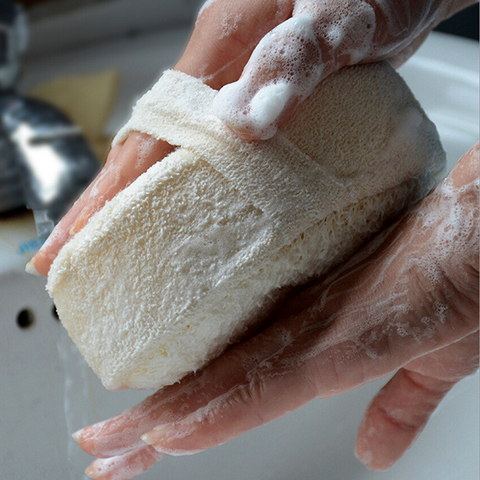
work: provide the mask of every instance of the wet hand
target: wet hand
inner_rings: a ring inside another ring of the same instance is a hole
[[[104,480],[128,480],[145,471],[165,454],[174,455],[191,454],[213,447],[301,406],[314,398],[329,398],[393,373],[393,377],[372,401],[359,428],[356,454],[371,469],[385,470],[395,463],[420,433],[437,405],[456,382],[475,371],[478,366],[479,147],[477,143],[459,162],[447,179],[395,224],[376,237],[343,266],[323,279],[315,281],[294,295],[274,313],[267,328],[248,339],[233,346],[201,371],[177,384],[163,388],[138,405],[115,417],[77,432],[74,437],[84,451],[98,457],[86,471],[93,478]]]
[[[287,1],[283,6],[272,0],[254,0],[247,2],[220,2],[220,10],[210,8],[200,15],[190,41],[182,57],[174,68],[199,78],[211,87],[217,89],[238,79],[244,66],[255,46],[266,33],[287,18],[291,11]],[[33,259],[30,265],[40,274],[46,276],[53,261],[64,244],[84,227],[92,215],[103,207],[105,203],[125,188],[155,163],[161,160],[175,148],[165,142],[157,140],[145,134],[133,132],[124,143],[113,148],[109,154],[104,168],[56,227],[51,235]],[[239,35],[234,34],[235,28],[227,35],[224,31],[227,27],[219,19],[225,15],[233,21],[240,16],[243,20]]]
[[[469,4],[472,0],[449,1],[443,0],[277,0],[276,26],[261,38],[250,56],[238,80],[223,87],[214,104],[216,113],[234,132],[247,139],[269,139],[276,133],[277,129],[313,91],[319,82],[332,73],[344,66],[388,60],[396,67],[412,55],[438,23]],[[230,0],[218,0],[210,4],[203,15],[214,15],[220,25],[228,25],[228,34],[239,40],[241,44],[250,46],[252,42],[257,42],[255,35],[251,35],[251,14],[268,19],[268,14],[261,9],[265,2],[249,1],[240,2],[243,8],[241,12],[233,11]],[[290,12],[283,22],[277,21]]]

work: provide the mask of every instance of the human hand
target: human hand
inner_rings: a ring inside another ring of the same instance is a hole
[[[342,67],[355,64],[388,60],[397,67],[413,54],[426,38],[431,30],[444,19],[473,2],[469,0],[340,0],[277,0],[278,7],[288,4],[290,13],[286,19],[263,37],[253,51],[239,79],[233,83],[228,82],[221,90],[214,103],[216,113],[234,132],[247,139],[269,139],[276,133],[278,127],[293,113],[294,109],[310,95],[321,80]],[[235,16],[225,11],[232,2],[216,0],[208,9],[219,11],[218,20],[224,22],[234,18],[238,27],[234,34],[245,44],[244,31],[249,32],[249,26],[240,15],[254,13],[259,16],[263,14],[257,1],[241,2],[246,6],[243,12]]]
[[[189,44],[175,68],[200,79],[214,89],[222,89],[217,98],[217,112],[234,131],[246,138],[265,138],[272,135],[278,126],[290,116],[295,106],[306,98],[320,80],[340,67],[359,62],[370,62],[386,58],[399,60],[410,55],[436,23],[469,4],[472,0],[444,0],[404,1],[382,0],[353,2],[349,0],[246,0],[239,2],[228,0],[217,0],[208,4],[200,13]],[[57,226],[53,233],[30,263],[37,272],[45,276],[58,252],[71,236],[80,231],[94,213],[152,165],[166,156],[174,148],[164,142],[155,140],[144,134],[132,133],[125,143],[112,149],[105,166],[96,179]],[[263,119],[259,124],[257,117]]]
[[[264,330],[232,347],[202,370],[179,383],[162,389],[122,414],[78,432],[74,436],[83,450],[99,458],[87,470],[89,477],[104,480],[128,480],[140,474],[166,454],[177,455],[193,453],[213,447],[301,406],[312,399],[331,397],[392,373],[393,377],[372,401],[360,426],[357,439],[357,456],[369,467],[376,470],[387,469],[400,458],[423,428],[437,405],[456,382],[473,372],[478,366],[478,343],[479,151],[478,143],[459,162],[447,179],[396,223],[375,238],[338,270],[304,288],[279,307]]]
[[[190,41],[183,55],[175,67],[175,69],[204,80],[210,87],[218,89],[227,83],[237,80],[256,43],[270,30],[288,17],[291,8],[286,5],[277,5],[276,1],[262,1],[256,0],[249,2],[221,2],[221,10],[210,8],[200,15]],[[95,179],[55,228],[53,232],[26,268],[30,273],[32,268],[39,274],[46,276],[53,261],[64,244],[87,224],[90,217],[155,163],[160,161],[175,148],[144,133],[133,132],[123,143],[115,146],[110,152],[104,167]],[[245,11],[243,34],[240,39],[234,35],[222,36],[223,25],[219,19],[231,14],[232,21]]]

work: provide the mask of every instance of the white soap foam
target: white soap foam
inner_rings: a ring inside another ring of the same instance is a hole
[[[317,42],[312,19],[304,15],[298,15],[287,20],[268,33],[259,43],[252,54],[241,79],[222,88],[215,99],[214,111],[217,116],[235,128],[248,131],[258,138],[265,139],[271,138],[278,130],[274,123],[288,104],[297,99],[304,99],[311,94],[319,81],[323,70],[320,49]],[[262,78],[256,79],[258,72],[261,72]]]
[[[285,107],[293,92],[293,86],[284,81],[280,81],[280,82],[267,85],[259,90],[257,94],[253,98],[250,105],[250,115],[254,120],[260,130],[265,130],[272,124],[281,113]]]
[[[241,25],[243,15],[239,13],[240,14],[234,14],[226,13],[223,18],[221,24],[221,28],[222,32],[218,38],[220,39],[228,37],[237,32]]]
[[[138,134],[136,134],[136,139],[139,143],[138,142],[137,156],[135,162],[135,170],[138,170],[143,173],[146,169],[146,167],[151,165],[151,161],[150,157],[158,141],[152,137]]]
[[[95,460],[91,466],[91,470],[94,475],[99,475],[110,480],[123,480],[132,479],[140,475],[157,462],[163,458],[163,454],[156,451],[151,447],[143,445],[144,447],[125,455],[116,456],[109,458],[103,458]]]

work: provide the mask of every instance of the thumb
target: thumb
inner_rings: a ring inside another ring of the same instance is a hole
[[[374,9],[369,3],[362,1],[351,4],[347,1],[311,3],[301,1],[295,4],[293,16],[276,27],[263,37],[253,52],[239,80],[222,88],[216,98],[214,106],[216,115],[241,136],[248,139],[269,139],[276,133],[278,127],[290,117],[296,106],[303,102],[313,91],[320,81],[343,66],[356,63],[368,57],[371,48],[376,22]]]
[[[309,96],[322,78],[324,67],[321,51],[314,30],[314,25],[310,16],[293,16],[276,27],[263,37],[253,52],[239,80],[222,88],[216,98],[214,104],[215,114],[242,137],[249,139],[269,139],[276,133],[278,125],[284,121],[295,106]]]

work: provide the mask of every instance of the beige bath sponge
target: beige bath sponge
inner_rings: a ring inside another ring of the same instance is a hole
[[[175,382],[204,365],[240,335],[271,293],[283,286],[298,283],[324,272],[345,258],[390,217],[426,193],[434,183],[434,175],[444,166],[444,155],[436,131],[401,78],[386,63],[345,69],[325,80],[280,133],[267,142],[246,142],[236,137],[212,114],[212,103],[216,93],[199,80],[171,70],[137,103],[132,118],[116,138],[117,143],[133,130],[145,132],[180,148],[151,168],[98,212],[83,230],[64,246],[50,269],[48,286],[62,321],[80,351],[107,389],[156,388]]]

